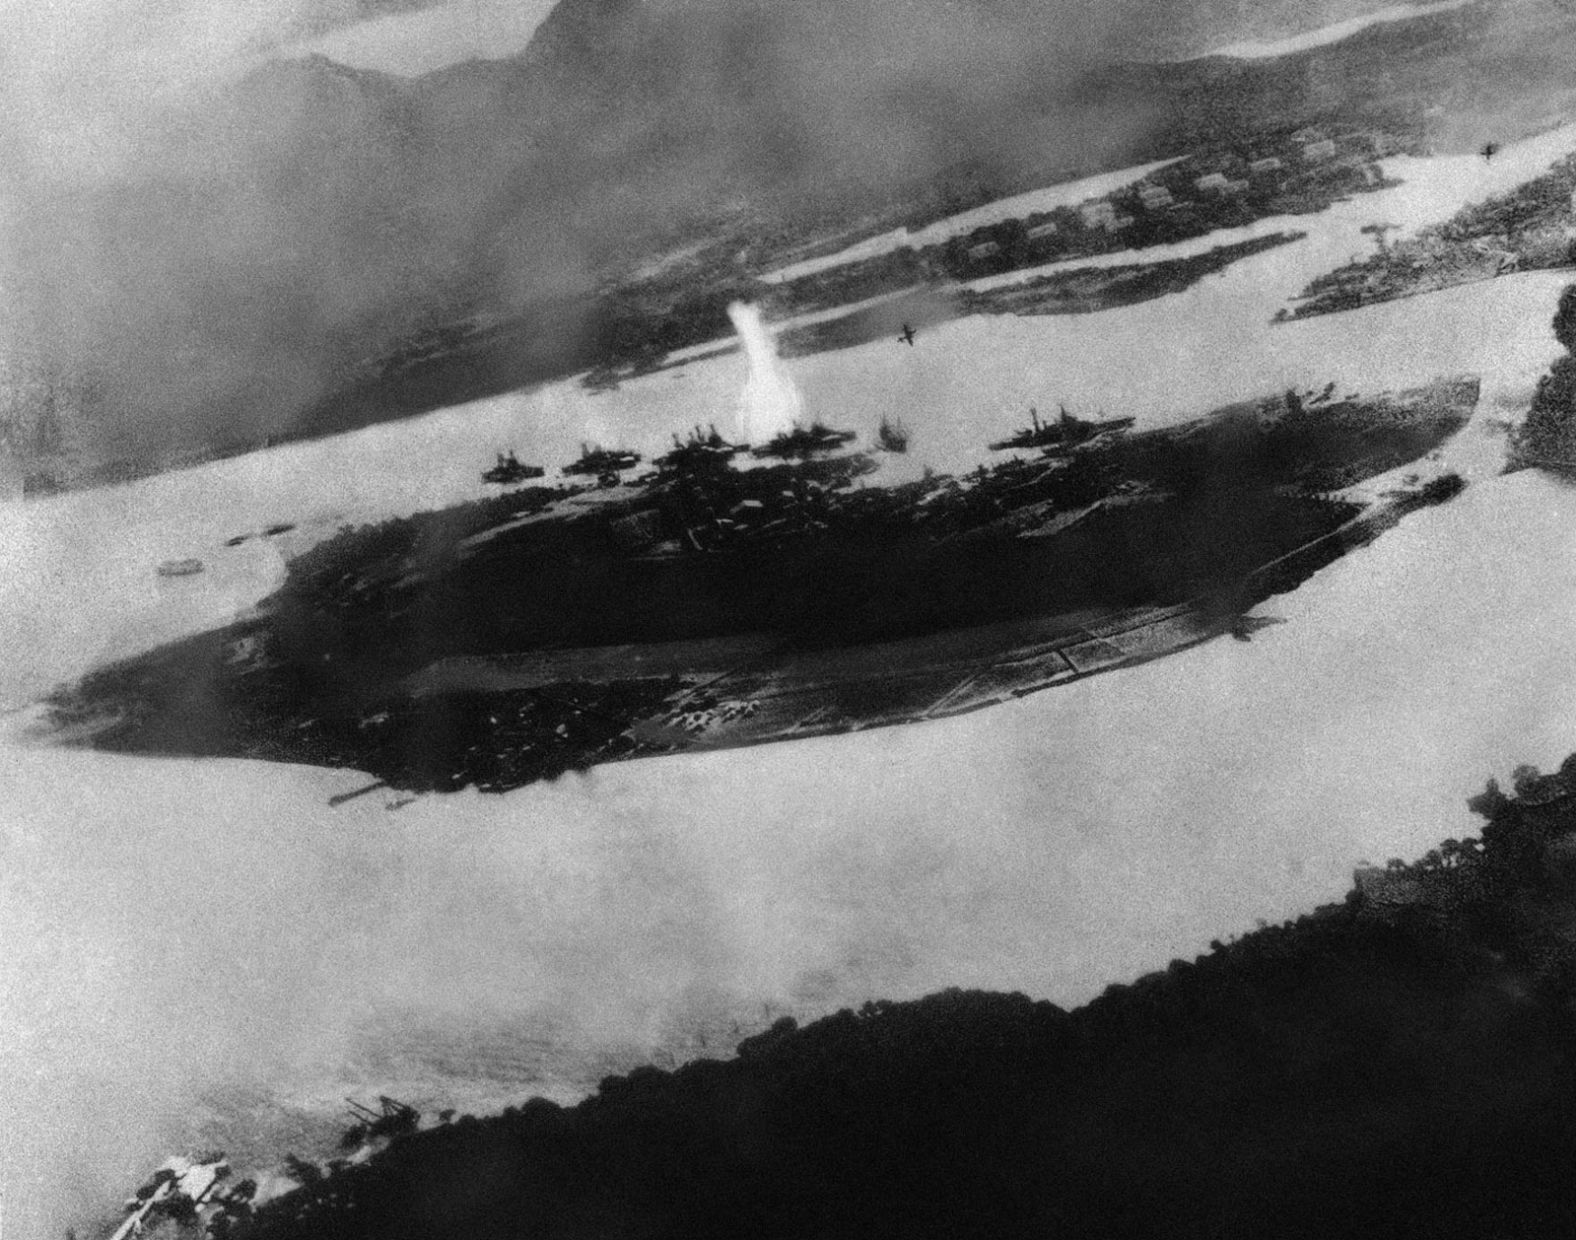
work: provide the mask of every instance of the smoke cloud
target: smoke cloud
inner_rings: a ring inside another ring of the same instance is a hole
[[[743,344],[748,367],[748,375],[741,395],[737,421],[739,439],[744,443],[763,443],[779,433],[792,430],[803,414],[803,401],[797,385],[779,359],[775,342],[765,324],[758,307],[736,302],[728,306],[728,314]]]
[[[300,46],[303,31],[364,31],[464,10],[397,0],[95,0],[75,6],[8,4],[0,68],[0,289],[6,303],[0,351],[34,350],[53,371],[87,380],[89,446],[100,456],[150,456],[175,448],[249,444],[298,426],[330,394],[406,338],[469,314],[504,315],[544,300],[589,295],[654,246],[723,225],[748,232],[899,197],[948,170],[983,179],[1119,157],[1153,118],[1079,97],[1081,71],[1113,57],[1326,16],[1288,0],[1243,31],[1236,4],[1001,0],[814,0],[794,5],[738,0],[564,0],[523,55],[448,67],[418,78],[351,70],[323,58],[265,59],[262,49]],[[1324,8],[1340,15],[1371,4],[1342,0]]]

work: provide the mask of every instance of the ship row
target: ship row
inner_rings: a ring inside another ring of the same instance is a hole
[[[817,419],[807,426],[796,424],[758,447],[728,441],[714,426],[694,427],[687,437],[673,436],[673,448],[650,462],[662,475],[716,466],[746,454],[757,460],[796,461],[833,453],[852,444],[858,437],[853,430],[833,429]],[[1030,408],[1030,423],[1005,439],[988,444],[992,451],[1038,450],[1044,455],[1059,455],[1132,427],[1134,418],[1085,420],[1061,408],[1058,418],[1042,421],[1035,407]],[[582,441],[580,456],[560,468],[565,477],[591,477],[604,486],[616,485],[624,473],[642,464],[642,454]],[[546,477],[546,467],[522,462],[513,450],[497,453],[495,464],[481,475],[486,483],[509,486]],[[907,453],[911,434],[899,419],[882,418],[874,444],[879,451],[895,454]]]

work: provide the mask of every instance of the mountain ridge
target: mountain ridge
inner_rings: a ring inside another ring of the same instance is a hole
[[[1476,28],[1468,11],[1367,32],[1340,47],[1287,62],[1110,63],[1092,25],[1066,48],[1048,36],[1044,11],[1021,3],[952,7],[925,0],[886,5],[640,4],[630,0],[564,0],[524,50],[504,59],[468,61],[413,79],[346,67],[320,56],[264,64],[198,112],[151,131],[138,177],[31,204],[21,233],[46,314],[41,332],[63,370],[85,368],[104,395],[99,452],[108,459],[151,460],[170,448],[228,450],[448,403],[438,387],[416,398],[371,391],[352,423],[333,410],[357,374],[406,342],[470,316],[526,316],[542,356],[574,358],[590,305],[656,253],[704,239],[738,245],[742,272],[790,246],[869,220],[894,224],[1029,187],[1176,154],[1203,134],[1246,139],[1266,114],[1293,121],[1336,106],[1372,66],[1402,62],[1386,49],[1449,48]]]

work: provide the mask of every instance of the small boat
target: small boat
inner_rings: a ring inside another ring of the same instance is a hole
[[[156,571],[158,575],[166,577],[177,577],[194,575],[204,571],[204,564],[200,559],[190,558],[166,560],[159,564]]]
[[[877,447],[884,451],[897,454],[907,453],[910,435],[908,430],[901,420],[883,417],[878,430],[877,439]]]

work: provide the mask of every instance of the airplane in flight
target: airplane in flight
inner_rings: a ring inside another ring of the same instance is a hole
[[[1490,162],[1499,149],[1498,144],[1492,141],[1487,143],[1482,147],[1481,152],[1485,162]]]
[[[907,343],[911,348],[914,343],[916,333],[913,327],[909,323],[904,323],[902,331],[897,338],[901,342]]]

